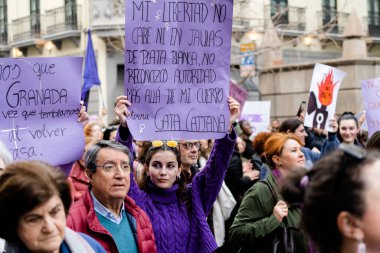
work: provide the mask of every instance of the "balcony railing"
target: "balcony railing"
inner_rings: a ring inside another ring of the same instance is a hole
[[[265,25],[267,25],[267,21],[270,16],[271,19],[275,26],[279,26],[283,29],[287,29],[294,30],[304,31],[306,26],[305,17],[306,8],[298,7],[291,7],[289,6],[285,8],[280,8],[272,15],[273,14],[271,10],[271,5],[265,5],[264,7],[264,11],[266,19],[265,18],[266,22]]]
[[[376,12],[368,12],[368,17],[365,18],[365,23],[367,24],[368,28],[369,35],[373,37],[380,37],[380,14]]]
[[[13,41],[18,41],[25,40],[36,39],[41,37],[41,15],[35,15],[37,14],[13,20],[12,23],[13,29]]]
[[[233,31],[246,31],[253,28],[262,28],[264,24],[263,20],[262,19],[254,18],[250,18],[234,17],[233,20],[233,27],[232,25]]]
[[[318,27],[323,29],[324,32],[335,33],[343,33],[346,24],[349,16],[349,13],[339,12],[335,10],[325,10],[321,11],[318,11],[317,14],[319,25]]]
[[[233,18],[233,27],[245,29],[248,29],[249,27],[249,20],[245,18],[237,17],[235,18]]]
[[[46,17],[46,34],[48,35],[67,31],[80,30],[81,28],[81,10],[79,5],[67,5],[65,6],[46,11],[45,13]]]

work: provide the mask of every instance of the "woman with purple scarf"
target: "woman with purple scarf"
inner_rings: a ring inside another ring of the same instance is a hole
[[[268,164],[271,170],[264,182],[260,181],[251,187],[247,192],[242,202],[233,224],[230,229],[230,241],[240,249],[239,253],[248,252],[272,252],[273,238],[283,226],[299,231],[301,219],[301,211],[299,205],[289,205],[283,200],[279,189],[282,183],[283,178],[288,176],[291,172],[305,166],[305,157],[301,150],[302,147],[300,139],[295,135],[278,133],[270,137],[265,143],[264,150]],[[300,232],[296,232],[294,238],[295,252],[307,252],[307,244],[305,238]]]

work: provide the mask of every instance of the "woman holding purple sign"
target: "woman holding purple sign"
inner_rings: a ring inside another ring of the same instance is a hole
[[[230,97],[228,101],[230,113],[229,131],[223,139],[216,140],[208,161],[203,170],[195,175],[191,185],[186,185],[180,177],[182,167],[179,154],[177,141],[152,141],[152,147],[148,150],[144,165],[145,175],[143,185],[140,190],[131,174],[131,186],[128,193],[148,215],[152,223],[158,252],[182,253],[186,252],[203,253],[213,252],[217,249],[217,245],[206,220],[208,214],[220,190],[233,151],[236,135],[232,128],[232,124],[238,117],[240,110],[239,102]],[[122,123],[118,133],[117,140],[132,149],[132,137],[126,123],[126,115],[130,115],[128,108],[130,104],[126,96],[118,96],[115,111]]]

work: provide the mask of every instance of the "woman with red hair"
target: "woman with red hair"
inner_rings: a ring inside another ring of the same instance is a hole
[[[245,195],[233,224],[230,230],[230,241],[234,243],[239,247],[242,247],[240,252],[272,252],[272,242],[273,236],[277,233],[281,226],[298,229],[300,225],[301,217],[300,206],[288,206],[282,199],[279,188],[282,182],[283,178],[288,176],[291,172],[305,166],[305,157],[301,150],[301,142],[297,136],[291,134],[275,133],[265,142],[264,149],[268,165],[271,171],[264,181],[260,181],[251,187]],[[307,246],[306,241],[301,233],[296,232],[294,240],[295,242],[296,252],[307,252]]]

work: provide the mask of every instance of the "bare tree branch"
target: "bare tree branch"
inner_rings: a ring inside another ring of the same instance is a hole
[[[281,49],[281,48],[291,46],[308,37],[314,37],[318,38],[318,35],[321,43],[326,43],[326,41],[331,41],[336,48],[341,48],[337,42],[333,37],[329,36],[330,32],[338,25],[338,20],[341,15],[342,17],[341,11],[336,11],[336,16],[327,23],[318,28],[296,37],[292,39],[282,43],[278,45],[267,48],[260,49],[252,53],[253,56],[259,56],[269,52]],[[289,7],[283,9],[279,8],[278,12],[274,14],[271,18],[275,21],[280,19],[282,15],[289,11]],[[250,77],[250,73],[254,71],[259,74],[261,69],[257,68],[251,71],[248,75],[237,83],[243,83]],[[348,3],[345,0],[345,3],[341,9],[342,11]],[[240,59],[240,56],[236,56],[236,58],[234,57],[231,59]],[[324,37],[325,39],[321,41],[320,37]],[[282,32],[281,40],[283,41],[283,34]]]

